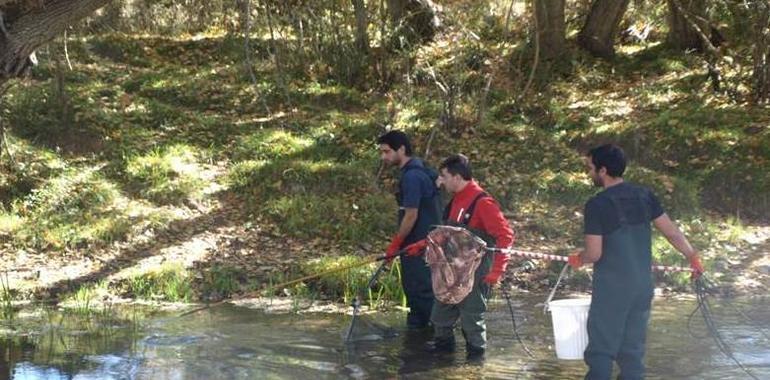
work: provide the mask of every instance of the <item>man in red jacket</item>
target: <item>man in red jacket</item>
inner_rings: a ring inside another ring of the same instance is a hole
[[[442,186],[454,196],[444,211],[444,222],[451,225],[458,225],[467,228],[486,241],[488,245],[503,248],[510,248],[514,240],[514,233],[500,209],[499,204],[480,187],[472,178],[470,164],[466,156],[459,154],[448,157],[441,165],[437,185]],[[459,304],[450,305],[435,301],[430,319],[434,325],[435,351],[453,351],[455,346],[454,327],[459,317],[461,321],[462,331],[466,341],[466,351],[470,359],[483,357],[487,342],[485,316],[487,302],[491,289],[502,279],[509,258],[504,254],[487,252],[475,273],[474,288]],[[410,246],[410,252],[415,250]]]

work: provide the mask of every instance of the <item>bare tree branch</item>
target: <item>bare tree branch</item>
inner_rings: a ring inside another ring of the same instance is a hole
[[[69,56],[68,51],[67,33],[66,29],[65,29],[63,37],[63,45],[64,53],[67,64],[70,71],[74,70],[73,69]]]

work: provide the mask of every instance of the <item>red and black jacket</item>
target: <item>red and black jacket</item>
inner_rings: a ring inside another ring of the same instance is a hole
[[[514,244],[515,234],[501,211],[499,204],[480,187],[475,181],[471,180],[463,189],[456,193],[445,210],[444,218],[447,223],[465,225],[472,230],[480,231],[494,240],[496,248],[509,248]],[[490,271],[497,271],[504,272],[508,261],[508,256],[504,254],[496,254]]]

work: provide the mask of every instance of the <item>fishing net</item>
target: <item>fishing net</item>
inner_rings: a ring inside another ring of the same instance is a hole
[[[380,322],[382,319],[382,315],[375,313],[369,313],[365,314],[358,310],[358,306],[354,306],[353,314],[349,325],[342,331],[344,343],[349,343],[368,342],[384,340],[396,337],[399,334],[395,328]]]
[[[445,304],[458,304],[470,293],[474,284],[474,274],[479,265],[485,253],[486,243],[465,228],[452,226],[439,226],[430,232],[427,238],[428,243],[425,255],[425,259],[431,270],[432,284],[435,298]]]
[[[350,323],[343,333],[343,338],[345,343],[352,343],[366,341],[373,341],[390,338],[398,335],[394,329],[388,326],[372,320],[373,316],[367,315],[361,313],[361,300],[364,299],[363,293],[372,289],[378,278],[386,269],[387,264],[384,260],[371,276],[366,285],[354,298],[352,304],[353,309]]]

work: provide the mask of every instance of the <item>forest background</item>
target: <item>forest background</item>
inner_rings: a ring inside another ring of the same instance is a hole
[[[359,0],[343,1],[0,0],[0,265],[3,299],[125,297],[176,300],[218,299],[246,293],[289,279],[359,262],[369,255],[381,254],[395,228],[394,186],[398,172],[381,166],[375,140],[388,129],[402,129],[412,136],[417,155],[435,167],[448,154],[462,152],[470,157],[478,181],[497,198],[516,231],[518,248],[565,255],[582,244],[582,205],[595,192],[581,162],[587,147],[604,142],[620,143],[631,158],[626,179],[653,188],[668,211],[705,257],[708,273],[726,293],[766,291],[770,282],[768,213],[770,209],[770,4],[764,0],[566,0],[498,1]],[[289,292],[347,300],[372,269],[364,265],[361,271],[305,282]],[[538,262],[512,277],[520,288],[550,286],[559,268],[555,263]],[[684,265],[684,259],[656,235],[654,261],[667,265]],[[689,278],[683,274],[660,273],[655,275],[662,290],[685,290]],[[586,286],[587,275],[578,273],[567,285]]]

